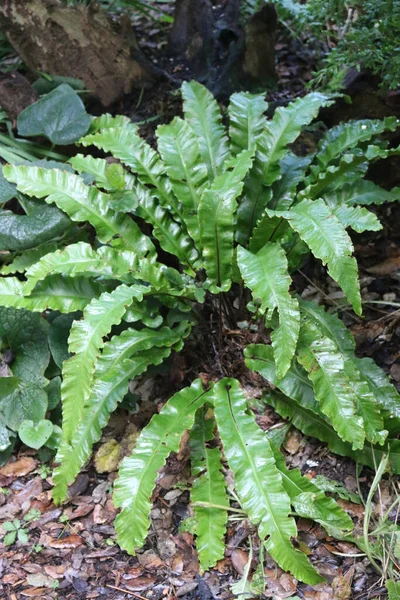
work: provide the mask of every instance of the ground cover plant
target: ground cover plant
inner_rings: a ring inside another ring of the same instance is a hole
[[[93,119],[88,133],[78,143],[83,148],[95,147],[112,156],[113,160],[78,153],[69,162],[76,174],[59,164],[54,168],[25,165],[4,166],[5,178],[16,185],[19,193],[56,206],[74,222],[93,226],[88,238],[44,254],[21,270],[25,278],[6,275],[0,279],[0,305],[32,311],[84,312],[72,325],[69,340],[70,357],[62,362],[62,438],[57,452],[53,496],[57,503],[65,500],[68,486],[85,464],[109,417],[128,391],[129,382],[181,349],[206,309],[219,315],[220,333],[211,352],[222,348],[224,319],[232,319],[236,302],[241,298],[254,322],[271,331],[271,344],[252,344],[245,350],[246,364],[277,388],[268,398],[277,411],[307,433],[327,442],[335,452],[355,457],[362,464],[373,465],[373,456],[390,452],[388,467],[399,473],[399,442],[388,437],[400,415],[399,395],[373,361],[355,357],[353,340],[340,320],[314,304],[303,301],[291,291],[291,275],[310,252],[322,262],[357,314],[361,314],[362,303],[352,243],[346,229],[377,231],[382,225],[367,205],[399,200],[399,190],[386,191],[364,178],[370,162],[400,153],[379,136],[398,127],[397,119],[352,122],[332,128],[321,139],[316,154],[299,158],[289,147],[331,99],[314,92],[278,110],[268,122],[264,116],[267,106],[261,95],[233,94],[228,109],[228,127],[224,126],[217,102],[202,85],[190,82],[183,85],[184,116],[157,128],[157,152],[139,137],[137,127],[125,117],[105,115]],[[114,490],[114,504],[122,509],[115,522],[119,544],[131,554],[144,544],[150,524],[151,497],[157,474],[171,452],[177,452],[184,432],[191,429],[192,498],[196,519],[197,544],[202,568],[209,568],[222,558],[229,497],[223,473],[224,459],[233,473],[237,497],[274,560],[298,579],[314,585],[322,579],[303,553],[292,544],[297,529],[292,514],[313,518],[330,531],[350,532],[353,523],[342,509],[296,470],[287,470],[277,443],[258,428],[238,380],[223,372],[219,381],[206,383],[200,378],[175,394],[142,432],[131,456],[123,460]]]

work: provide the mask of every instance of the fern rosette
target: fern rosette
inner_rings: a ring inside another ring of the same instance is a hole
[[[246,366],[259,373],[275,389],[267,398],[277,411],[307,434],[321,438],[335,451],[371,465],[371,443],[382,453],[399,445],[389,438],[388,418],[400,418],[399,395],[377,365],[354,355],[354,340],[339,319],[293,294],[291,274],[308,251],[320,260],[358,315],[362,305],[352,241],[346,229],[377,231],[382,226],[367,205],[399,199],[398,190],[386,191],[363,179],[368,163],[400,152],[379,141],[380,133],[397,128],[396,120],[354,122],[331,129],[322,139],[314,156],[298,157],[288,148],[323,107],[333,101],[316,92],[278,109],[270,120],[265,119],[266,103],[262,95],[234,94],[228,107],[229,127],[224,126],[219,106],[210,93],[198,83],[185,83],[182,87],[184,116],[157,128],[157,151],[140,138],[137,127],[126,118],[107,115],[93,119],[89,133],[78,142],[84,149],[94,146],[118,160],[114,164],[87,154],[77,154],[66,169],[8,165],[4,169],[5,178],[16,184],[19,193],[54,205],[79,227],[89,227],[91,242],[79,240],[30,258],[21,253],[4,269],[0,284],[0,305],[33,311],[82,312],[73,322],[69,338],[70,357],[63,362],[63,433],[57,456],[53,495],[58,503],[66,498],[68,486],[88,459],[109,417],[128,392],[129,382],[180,350],[201,318],[201,310],[218,311],[221,325],[215,348],[216,361],[224,336],[224,319],[232,321],[237,297],[250,299],[247,316],[271,329],[271,344],[251,344],[245,351]],[[222,377],[208,388],[198,379],[175,394],[144,428],[130,457],[123,460],[113,494],[116,506],[122,509],[116,520],[117,540],[131,554],[144,544],[150,524],[151,499],[157,475],[171,452],[178,452],[183,433],[191,428],[192,502],[201,567],[210,568],[224,555],[224,537],[230,504],[224,477],[227,464],[233,475],[238,499],[271,556],[298,579],[314,585],[322,579],[304,553],[295,547],[296,525],[293,513],[316,520],[329,530],[349,531],[353,525],[345,512],[297,471],[287,469],[281,453],[258,426],[237,379]],[[400,473],[396,451],[390,467]],[[26,278],[9,276],[18,271]]]

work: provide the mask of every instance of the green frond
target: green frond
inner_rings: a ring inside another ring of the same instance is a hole
[[[301,327],[298,351],[298,360],[306,370],[313,385],[315,396],[319,403],[321,412],[328,417],[341,438],[345,441],[352,443],[353,449],[363,449],[365,438],[364,422],[357,410],[357,399],[352,385],[345,371],[345,358],[331,339],[323,336],[320,331],[310,322]]]
[[[312,585],[323,580],[308,561],[305,554],[294,548],[291,541],[297,534],[295,521],[290,516],[290,499],[282,484],[282,478],[275,464],[274,453],[266,437],[255,423],[254,417],[248,414],[246,399],[235,379],[223,379],[214,386],[214,398],[215,414],[225,454],[235,479],[235,486],[243,509],[247,512],[252,523],[258,525],[260,538],[265,541],[265,547],[269,553],[283,569],[290,571],[296,578]]]
[[[119,324],[126,309],[132,302],[134,298],[141,300],[143,296],[143,287],[120,285],[112,293],[105,292],[98,299],[94,299],[84,310],[83,319],[73,323],[68,341],[69,351],[75,354],[63,363],[62,399],[63,411],[63,439],[66,443],[70,443],[74,432],[80,420],[83,408],[90,394],[91,390],[95,367],[100,351],[104,345],[104,337],[110,332],[113,325]]]
[[[142,234],[138,226],[128,216],[116,213],[109,208],[109,197],[92,186],[86,186],[80,177],[71,173],[57,169],[48,169],[32,166],[13,166],[7,165],[3,170],[7,178],[17,184],[18,190],[28,195],[46,199],[46,203],[54,203],[74,221],[88,221],[96,230],[99,240],[105,244],[116,236],[122,240],[126,249],[132,250],[143,256],[155,249],[148,237]],[[113,245],[118,244],[118,241],[113,240]]]
[[[212,94],[202,85],[194,81],[190,82],[184,82],[182,86],[183,106],[185,118],[195,134],[197,138],[199,146],[200,154],[207,167],[209,179],[211,181],[223,172],[223,164],[230,156],[228,140],[222,121],[221,114],[217,102]]]
[[[252,94],[245,92],[236,93],[231,96],[228,111],[230,123],[229,129],[229,133],[231,144],[231,150],[233,155],[237,155],[243,150],[250,150],[254,151],[256,149],[257,141],[266,126],[266,118],[264,115],[268,107],[264,94]]]
[[[90,456],[93,444],[100,440],[102,431],[107,424],[110,415],[128,391],[129,381],[144,373],[150,365],[157,365],[170,355],[173,347],[180,343],[191,331],[187,324],[183,323],[175,329],[164,327],[158,330],[144,328],[140,330],[128,329],[105,344],[103,352],[99,357],[96,365],[91,392],[83,408],[80,420],[69,443],[64,442],[59,447],[56,459],[59,464],[54,471],[53,479],[55,486],[52,496],[57,503],[66,499],[68,484],[72,482]]]
[[[197,137],[189,125],[177,116],[170,124],[158,126],[156,134],[158,142],[158,149],[164,162],[174,194],[182,205],[182,212],[189,233],[199,248],[199,225],[197,217],[197,210],[202,194],[208,183],[208,176],[206,164],[201,159]]]
[[[337,189],[325,192],[323,196],[326,201],[331,205],[332,201],[336,201],[338,205],[348,205],[352,206],[357,205],[378,205],[389,202],[400,201],[400,188],[394,188],[390,191],[382,188],[369,180],[359,180],[351,183],[346,183]]]
[[[287,211],[276,213],[276,216],[280,216],[288,220],[292,228],[298,233],[300,237],[309,247],[315,257],[320,259],[328,268],[328,273],[340,286],[357,314],[361,314],[362,310],[356,259],[352,256],[353,246],[350,238],[343,226],[337,218],[322,200],[304,200]]]
[[[230,288],[234,246],[234,227],[237,197],[242,193],[244,179],[252,163],[252,152],[244,151],[229,163],[232,170],[226,170],[223,174],[215,178],[210,188],[205,190],[199,205],[198,214],[201,242],[206,271],[214,292],[226,291]]]
[[[320,108],[332,103],[327,97],[317,93],[312,93],[303,98],[299,98],[287,106],[278,108],[257,141],[257,149],[254,160],[253,166],[246,181],[243,198],[238,209],[237,241],[244,246],[251,236],[254,227],[262,215],[272,196],[271,185],[281,177],[281,171],[280,162],[287,151],[287,146],[295,141],[304,126],[317,116]]]
[[[289,292],[291,281],[288,271],[288,265],[285,253],[279,244],[273,243],[267,243],[257,254],[253,254],[242,247],[238,247],[237,254],[238,265],[245,283],[252,291],[253,299],[261,301],[260,310],[266,313],[266,319],[270,320],[276,308],[279,315],[279,325],[273,332],[271,336],[278,376],[283,377],[289,368],[295,352],[300,328],[300,316],[298,302]]]
[[[123,460],[119,472],[119,476],[115,483],[114,490],[114,505],[122,510],[115,520],[118,544],[124,549],[133,554],[135,550],[143,545],[150,525],[149,515],[151,507],[150,497],[154,488],[158,471],[164,464],[170,452],[178,452],[182,434],[193,425],[196,411],[207,401],[208,393],[204,391],[201,380],[197,379],[192,385],[175,394],[165,405],[159,414],[154,415],[148,426],[143,429],[131,456]]]
[[[105,113],[101,115],[93,118],[90,125],[89,133],[95,133],[102,130],[106,129],[122,127],[128,125],[135,131],[137,131],[137,126],[132,123],[128,117],[121,115],[116,115],[114,116],[108,113]]]
[[[221,453],[218,447],[210,448],[207,443],[213,439],[213,430],[215,426],[214,418],[205,419],[205,411],[201,408],[197,414],[195,423],[190,434],[191,468],[194,481],[191,490],[191,503],[199,502],[213,505],[229,507],[229,501],[226,491],[226,485],[224,477],[221,471]],[[201,568],[207,570],[215,565],[217,561],[224,557],[225,544],[224,539],[226,531],[227,515],[227,510],[213,507],[196,506],[194,510],[196,519],[196,546]]]

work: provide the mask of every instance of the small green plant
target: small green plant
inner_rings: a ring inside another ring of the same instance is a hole
[[[3,540],[4,544],[7,546],[13,545],[17,540],[24,545],[28,540],[28,529],[22,527],[22,523],[19,519],[15,519],[12,521],[7,521],[2,524],[2,528],[6,533]]]
[[[199,322],[204,340],[211,339],[207,350],[217,382],[207,386],[199,378],[175,394],[142,432],[131,456],[123,460],[114,489],[114,504],[122,509],[116,520],[117,542],[131,554],[144,543],[150,524],[151,498],[157,474],[171,452],[178,452],[182,434],[189,429],[193,483],[191,494],[200,563],[206,570],[224,555],[224,538],[230,502],[223,473],[223,455],[234,475],[236,499],[258,530],[266,550],[281,567],[307,583],[316,584],[322,579],[303,553],[292,544],[297,529],[292,513],[316,520],[330,531],[350,531],[353,523],[343,510],[297,470],[288,470],[277,445],[259,429],[238,381],[218,357],[223,350],[226,326],[244,318],[271,330],[271,344],[250,345],[245,352],[247,366],[259,372],[282,393],[278,397],[293,419],[304,411],[307,424],[320,439],[328,438],[341,452],[369,465],[371,443],[394,449],[400,442],[388,439],[387,418],[400,416],[399,395],[372,360],[355,358],[353,340],[340,320],[291,292],[291,276],[310,251],[322,262],[358,315],[362,306],[356,262],[347,229],[376,231],[382,226],[366,205],[398,200],[399,190],[387,191],[364,179],[369,162],[399,153],[378,137],[397,128],[397,119],[352,122],[335,127],[323,137],[314,156],[298,157],[288,149],[302,131],[332,99],[314,92],[278,110],[270,121],[265,118],[266,103],[262,95],[233,94],[228,110],[229,128],[225,129],[217,102],[198,82],[183,85],[184,116],[157,128],[157,152],[138,136],[137,127],[124,117],[106,115],[93,119],[89,133],[79,141],[83,147],[93,146],[113,156],[118,162],[81,154],[69,160],[77,175],[65,169],[20,165],[3,168],[7,181],[15,183],[20,194],[44,200],[68,215],[72,222],[92,225],[91,241],[79,241],[43,255],[24,269],[24,278],[6,276],[0,279],[0,305],[33,311],[84,311],[72,324],[69,340],[70,357],[62,363],[63,430],[53,477],[55,502],[64,501],[69,487],[90,454],[110,416],[128,391],[129,381],[181,350],[190,333],[195,343]],[[391,468],[400,473],[400,464],[391,456]],[[283,413],[275,396],[271,401]],[[209,331],[210,313],[214,320]]]

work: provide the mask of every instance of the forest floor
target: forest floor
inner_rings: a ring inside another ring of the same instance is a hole
[[[233,598],[231,587],[242,575],[249,556],[249,539],[253,549],[252,573],[257,566],[259,543],[254,528],[245,520],[236,516],[228,521],[226,557],[207,573],[201,574],[191,532],[179,532],[180,521],[189,515],[189,494],[186,486],[189,476],[187,443],[183,443],[179,455],[172,456],[158,478],[152,513],[152,527],[146,546],[133,558],[116,546],[113,522],[116,512],[111,501],[111,486],[117,475],[117,453],[126,451],[157,408],[184,382],[190,381],[192,369],[211,379],[219,360],[234,363],[262,428],[278,427],[282,420],[261,399],[265,384],[260,378],[246,371],[241,360],[241,349],[254,335],[245,328],[227,332],[223,356],[214,356],[212,342],[205,348],[191,344],[183,355],[162,372],[139,382],[132,391],[139,399],[140,410],[132,413],[121,410],[112,417],[92,460],[70,488],[69,502],[57,508],[51,500],[51,463],[41,463],[34,452],[22,446],[16,456],[0,470],[0,522],[20,520],[21,528],[26,530],[26,539],[7,547],[0,541],[0,597],[12,600],[35,598],[68,600],[91,599],[204,600]],[[359,355],[372,357],[400,386],[400,303],[400,217],[400,206],[379,207],[379,214],[384,226],[380,232],[354,236],[364,304],[364,318],[358,318],[343,304],[339,291],[317,261],[312,261],[294,276],[295,287],[304,298],[317,300],[339,311],[355,337]],[[327,582],[314,587],[297,583],[290,574],[283,573],[268,557],[265,564],[266,586],[263,597],[277,600],[296,596],[305,600],[367,600],[387,595],[383,583],[367,559],[356,545],[330,537],[320,526],[301,519],[298,523],[300,545]],[[338,482],[336,498],[354,520],[356,534],[361,535],[365,501],[374,473],[367,468],[358,473],[354,461],[331,454],[319,441],[307,438],[293,428],[288,431],[284,445],[287,463],[309,477],[324,476]],[[313,57],[283,31],[279,36],[277,47],[278,85],[266,95],[272,105],[283,104],[302,93],[313,68]],[[157,124],[168,121],[181,111],[181,102],[176,87],[167,82],[124,102],[114,111],[126,114],[135,121],[146,121],[141,132],[151,141]],[[365,87],[354,90],[353,105],[340,104],[325,114],[325,120],[329,125],[343,118],[359,118],[399,113],[399,109],[372,91],[373,103],[366,103]],[[145,51],[176,79],[191,77],[186,67],[165,56],[160,60],[167,34],[158,23],[140,20],[141,44]],[[384,477],[374,501],[373,519],[386,510],[395,498],[394,482]],[[395,185],[399,170],[389,162],[370,174],[377,180]],[[300,141],[300,150],[307,151],[315,144],[314,131],[305,132]],[[208,337],[212,341],[213,332],[211,328]]]

